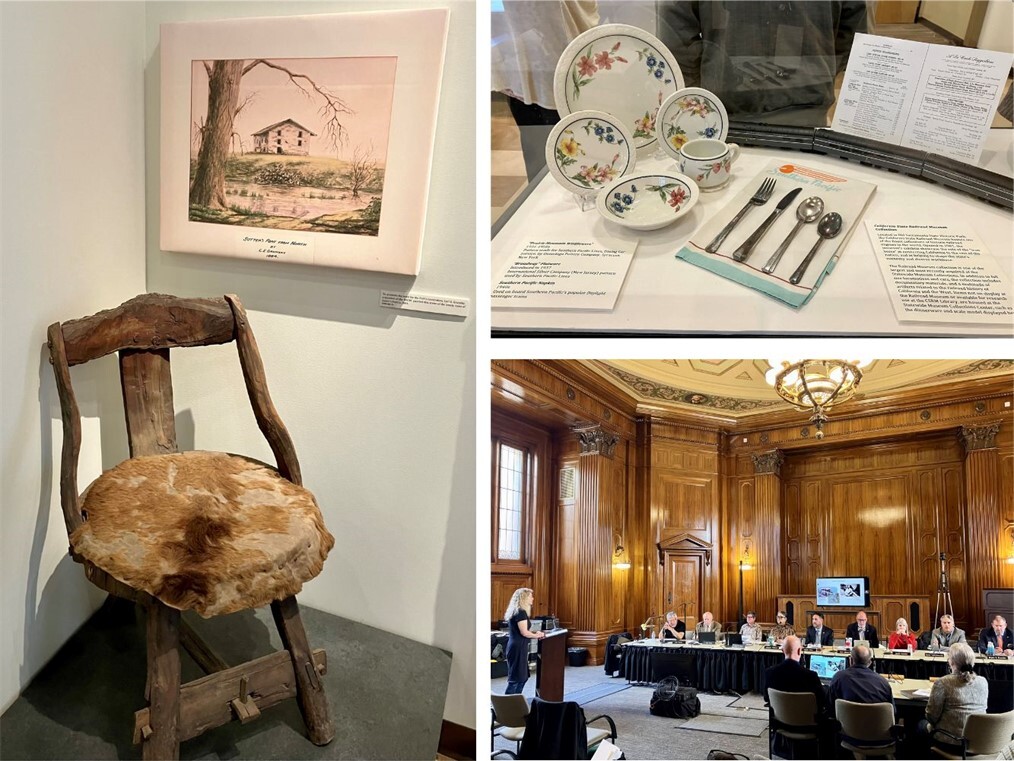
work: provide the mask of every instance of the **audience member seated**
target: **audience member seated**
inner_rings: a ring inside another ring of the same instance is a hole
[[[669,611],[666,615],[666,620],[662,627],[660,635],[661,640],[672,639],[683,640],[685,636],[686,627],[684,622],[678,620],[677,614],[673,611]]]
[[[746,623],[741,626],[740,633],[744,645],[759,643],[763,641],[763,633],[760,625],[756,623],[756,615],[755,611],[749,611],[746,616]]]
[[[821,646],[830,646],[833,644],[834,636],[833,630],[824,626],[824,616],[820,613],[814,613],[812,617],[812,625],[807,628],[805,643],[806,645],[817,644]]]
[[[708,611],[703,614],[701,621],[696,624],[695,631],[698,635],[703,632],[721,633],[722,627],[720,623],[714,621],[712,612]]]
[[[840,699],[860,703],[878,703],[882,702],[894,704],[892,692],[887,680],[872,670],[873,655],[870,645],[865,642],[860,642],[852,647],[849,667],[836,673],[829,686],[828,693],[829,704],[833,707],[835,700]]]
[[[928,733],[933,743],[948,752],[961,756],[963,748],[952,739],[962,737],[966,719],[971,714],[987,712],[988,684],[985,678],[974,673],[975,654],[966,643],[956,643],[949,648],[947,659],[952,672],[933,683],[925,713],[926,717],[919,725],[920,731]]]
[[[867,614],[863,611],[859,611],[856,615],[856,619],[855,623],[849,624],[846,629],[845,638],[851,638],[854,643],[860,640],[866,640],[871,648],[876,648],[880,646],[878,634],[876,627],[868,623]]]
[[[966,636],[964,631],[955,627],[954,620],[951,615],[945,614],[939,620],[940,626],[932,631],[930,642],[930,646],[935,649],[941,648],[946,649],[952,645],[958,643],[966,643]]]
[[[787,616],[783,611],[779,611],[776,615],[776,625],[770,631],[769,636],[773,637],[780,646],[787,637],[795,635],[793,627],[787,624]]]
[[[896,630],[890,634],[888,642],[889,649],[894,650],[899,650],[910,649],[914,651],[919,648],[916,638],[908,629],[908,624],[905,618],[898,618],[896,624]]]
[[[794,634],[785,638],[782,648],[785,658],[781,663],[766,670],[764,696],[768,700],[767,689],[774,689],[786,692],[809,692],[815,694],[820,718],[828,715],[829,705],[826,693],[817,674],[804,666],[800,662],[802,651],[802,643]]]
[[[1014,635],[1007,627],[1006,619],[1000,615],[996,615],[991,622],[991,626],[983,629],[980,635],[978,645],[979,652],[983,653],[987,652],[989,643],[993,644],[996,654],[1002,653],[1008,655],[1014,654]]]

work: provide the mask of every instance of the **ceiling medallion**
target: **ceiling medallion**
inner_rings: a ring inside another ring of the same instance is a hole
[[[829,359],[819,360],[773,359],[768,361],[771,368],[765,375],[765,379],[785,401],[799,409],[810,413],[810,421],[816,428],[815,439],[824,438],[823,426],[828,420],[827,413],[833,406],[841,404],[854,396],[862,376],[861,368],[869,365],[873,360],[851,360]]]

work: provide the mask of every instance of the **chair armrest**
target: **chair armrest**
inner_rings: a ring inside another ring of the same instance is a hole
[[[966,742],[966,738],[953,735],[953,734],[944,730],[938,729],[934,729],[932,735],[945,735],[952,740],[955,745],[963,744]]]
[[[895,724],[889,729],[896,742],[901,743],[904,739],[906,735],[904,726],[899,724]]]
[[[605,719],[608,723],[610,727],[611,736],[613,740],[617,739],[617,732],[615,724],[612,718],[607,715],[599,715],[586,720],[586,726],[599,719]]]
[[[510,758],[517,759],[518,755],[508,750],[504,749],[495,751],[491,754],[491,759],[496,758],[502,754],[504,754]]]

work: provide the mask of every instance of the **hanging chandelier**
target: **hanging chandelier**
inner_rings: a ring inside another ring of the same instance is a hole
[[[843,403],[854,396],[862,377],[862,368],[871,364],[872,360],[857,360],[769,359],[771,368],[765,375],[765,379],[783,399],[798,409],[811,413],[810,420],[816,427],[816,439],[824,438],[823,426],[828,420],[827,411],[832,407]]]

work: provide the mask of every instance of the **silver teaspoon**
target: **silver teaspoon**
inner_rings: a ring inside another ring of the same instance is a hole
[[[802,225],[815,221],[823,213],[824,203],[820,197],[814,196],[806,199],[798,205],[796,213],[798,222],[761,270],[766,273],[772,273],[776,268],[783,254],[800,229]]]
[[[793,284],[798,284],[804,275],[807,268],[813,259],[824,240],[836,237],[842,231],[843,220],[839,213],[832,212],[823,216],[818,223],[817,228],[819,237],[817,241],[792,275],[788,281]]]

